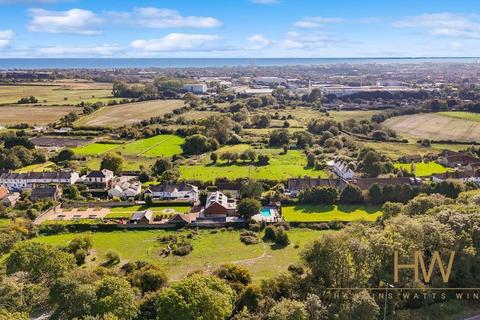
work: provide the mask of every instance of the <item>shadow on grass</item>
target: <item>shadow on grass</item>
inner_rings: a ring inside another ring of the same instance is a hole
[[[289,245],[287,244],[280,244],[274,243],[270,245],[271,250],[280,250],[285,248]]]
[[[375,206],[357,205],[344,205],[340,204],[336,206],[334,205],[318,205],[307,204],[303,205],[295,205],[294,210],[300,213],[315,214],[315,213],[320,214],[325,214],[330,213],[333,211],[337,211],[340,213],[350,214],[356,211],[363,211],[368,214],[373,214],[380,211],[380,207]]]

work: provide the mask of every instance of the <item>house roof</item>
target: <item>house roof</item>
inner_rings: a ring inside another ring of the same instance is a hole
[[[44,187],[42,188],[34,188],[31,193],[31,196],[35,198],[48,198],[53,197],[57,194],[58,190],[58,188],[56,187]]]
[[[8,189],[6,187],[2,186],[0,186],[0,200],[6,197],[9,193]]]
[[[133,213],[129,220],[132,220],[137,221],[142,219],[145,218],[149,220],[152,220],[153,215],[152,211],[148,210],[142,210],[144,211],[140,211]]]
[[[234,209],[236,208],[236,204],[234,200],[229,199],[226,195],[221,192],[220,193],[219,191],[211,193],[207,199],[206,205],[205,207],[207,208],[215,204],[217,204],[225,208],[226,209]]]
[[[179,184],[172,184],[154,185],[150,185],[148,189],[147,190],[151,192],[172,192],[176,191],[181,192],[195,191],[199,189],[197,187],[190,184],[185,183],[181,183]]]
[[[85,177],[92,178],[105,178],[108,171],[108,170],[103,169],[105,170],[98,170],[92,171]]]

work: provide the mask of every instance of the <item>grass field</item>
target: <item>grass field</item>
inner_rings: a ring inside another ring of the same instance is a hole
[[[296,205],[288,205],[282,207],[282,215],[286,222],[327,222],[336,220],[341,221],[354,221],[358,220],[375,221],[382,214],[379,207],[374,206],[352,205],[335,205],[331,206],[313,205],[300,204]]]
[[[169,256],[165,258],[160,256],[161,250],[165,245],[156,241],[157,237],[171,234],[184,235],[189,231],[180,232],[159,230],[153,231],[99,232],[91,233],[94,241],[94,254],[99,258],[93,263],[101,263],[107,250],[114,250],[120,254],[122,262],[141,260],[157,263],[165,269],[170,280],[179,280],[191,272],[198,270],[211,271],[222,263],[236,263],[244,266],[250,270],[255,281],[272,277],[282,272],[286,272],[289,265],[298,261],[301,250],[307,243],[320,237],[326,231],[319,231],[295,228],[287,231],[292,244],[282,249],[273,248],[268,244],[245,245],[239,239],[240,231],[220,231],[213,233],[207,230],[201,230],[197,238],[191,241],[194,249],[188,256],[183,257]],[[38,237],[33,240],[54,245],[64,245],[80,234],[63,234],[59,235]]]
[[[26,123],[30,125],[45,125],[57,121],[64,116],[71,112],[80,113],[82,108],[61,106],[50,107],[46,106],[33,106],[19,105],[17,106],[0,106],[0,125],[9,125],[21,123]]]
[[[248,162],[243,164],[240,160],[237,164],[230,165],[220,162],[214,165],[208,163],[204,163],[200,165],[186,165],[180,166],[181,177],[185,179],[207,181],[211,181],[221,177],[232,179],[247,177],[258,179],[264,179],[281,180],[289,178],[302,176],[319,177],[327,177],[326,171],[320,171],[310,168],[306,168],[306,159],[304,154],[298,150],[289,150],[286,155],[280,153],[283,151],[279,149],[263,149],[261,150],[255,150],[259,153],[268,154],[271,158],[268,166],[250,166]],[[219,150],[218,154],[222,154]]]
[[[110,213],[105,218],[128,218],[135,212],[143,210],[149,210],[153,212],[154,216],[161,215],[171,215],[174,213],[173,210],[177,213],[186,213],[190,212],[191,207],[187,206],[170,206],[154,207],[142,206],[136,205],[138,206],[120,207],[112,207]]]
[[[31,165],[15,170],[16,173],[27,172],[36,172],[53,171],[55,164],[52,162],[49,161],[41,164],[35,164]]]
[[[439,140],[450,140],[470,142],[471,141],[480,141],[480,121],[476,120],[472,120],[473,115],[467,119],[464,112],[463,117],[452,116],[453,112],[446,113],[448,114],[436,113],[418,114],[395,117],[388,119],[383,125],[395,131],[400,135],[409,138]]]
[[[415,176],[420,177],[433,175],[431,174],[440,174],[449,171],[449,169],[435,162],[431,162],[425,163],[421,162],[423,163],[416,163],[414,164]],[[412,169],[412,165],[408,163],[395,163],[394,165],[395,167],[411,173]]]
[[[118,151],[125,155],[130,155],[150,157],[169,156],[176,154],[181,154],[182,152],[181,146],[184,142],[183,138],[173,135],[159,135],[150,138],[138,140],[124,145],[120,147],[117,151]]]
[[[147,120],[153,117],[161,116],[183,106],[184,102],[181,100],[152,100],[152,101],[124,104],[113,106],[109,106],[102,108],[91,114],[81,118],[75,122],[75,126],[95,126],[118,127],[139,122],[142,120]]]
[[[335,119],[336,121],[341,122],[351,119],[354,119],[358,121],[363,120],[370,120],[373,115],[379,113],[379,111],[371,110],[360,110],[356,111],[350,110],[347,110],[343,111],[329,111],[329,115]]]
[[[83,101],[108,101],[113,99],[111,89],[79,89],[71,88],[71,86],[53,85],[2,85],[0,88],[0,104],[12,104],[17,102],[20,98],[25,97],[34,96],[39,100],[39,104],[46,105],[70,105],[77,104]]]
[[[454,111],[456,112],[451,111],[449,112],[439,112],[440,115],[454,118],[459,119],[461,119],[473,121],[480,122],[480,115],[479,113],[467,112],[460,112]]]
[[[438,153],[445,149],[455,151],[459,151],[466,148],[466,145],[456,144],[433,144],[429,147],[423,147],[419,144],[414,142],[408,143],[381,142],[367,142],[359,141],[366,147],[370,147],[389,156],[393,159],[397,159],[405,155],[425,155],[429,153]]]
[[[140,166],[148,167],[152,166],[156,160],[142,157],[125,157],[123,163],[122,170],[127,171],[135,171],[140,170]],[[91,170],[99,170],[101,163],[101,157],[93,157],[83,164]]]
[[[120,145],[118,144],[109,144],[97,143],[93,143],[87,145],[75,148],[73,150],[76,155],[100,155],[108,152],[120,147]]]

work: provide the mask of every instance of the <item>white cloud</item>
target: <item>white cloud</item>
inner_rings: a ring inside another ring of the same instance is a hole
[[[52,57],[96,57],[100,56],[105,57],[111,57],[120,53],[124,50],[117,45],[111,45],[108,44],[96,46],[95,45],[89,46],[56,46],[37,48],[39,49],[35,50],[37,55],[41,56]]]
[[[109,16],[121,23],[128,22],[136,24],[144,27],[153,28],[214,28],[222,25],[221,21],[213,17],[193,16],[183,16],[177,11],[169,9],[148,7],[139,7],[130,12],[110,12]]]
[[[253,46],[252,49],[259,49],[265,47],[270,46],[275,44],[275,41],[273,40],[268,39],[264,36],[260,34],[255,34],[251,36],[247,39]]]
[[[207,51],[215,48],[216,41],[221,39],[218,35],[202,34],[171,33],[158,39],[145,40],[141,39],[131,42],[131,46],[136,49],[154,52],[183,51]]]
[[[28,29],[33,32],[62,33],[66,33],[88,35],[97,35],[102,33],[93,27],[99,24],[103,21],[96,14],[91,11],[80,9],[73,9],[66,11],[52,11],[41,9],[32,9],[29,11],[32,19],[28,26]]]
[[[279,2],[276,0],[250,0],[254,3],[259,4],[273,4]]]
[[[434,35],[461,38],[480,38],[480,23],[475,16],[469,16],[451,13],[436,13],[432,14],[424,14],[416,16],[407,17],[393,24],[394,27],[403,28],[412,28],[419,29]]]
[[[294,23],[296,24],[294,25],[299,28],[319,28],[323,27],[328,24],[339,23],[343,22],[345,20],[341,18],[337,18],[315,17],[306,17]]]
[[[326,35],[321,33],[311,34],[304,34],[296,32],[290,32],[286,34],[286,35],[284,40],[280,43],[283,48],[290,49],[314,49],[323,48],[327,46],[332,40]]]
[[[9,45],[14,35],[14,32],[11,30],[0,30],[0,49],[5,47]]]

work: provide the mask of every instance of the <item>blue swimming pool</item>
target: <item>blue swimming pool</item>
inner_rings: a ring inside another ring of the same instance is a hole
[[[265,207],[263,208],[262,208],[260,212],[261,216],[266,217],[270,217],[272,214],[271,209],[266,207]]]

